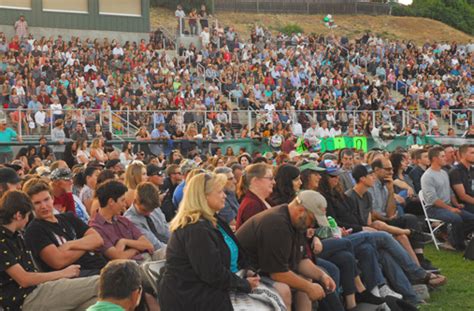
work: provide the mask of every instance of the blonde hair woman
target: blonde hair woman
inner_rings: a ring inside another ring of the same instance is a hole
[[[136,197],[136,189],[138,185],[142,182],[146,182],[148,179],[146,168],[142,162],[138,161],[134,161],[126,168],[125,175],[125,185],[127,186],[128,190],[125,195],[125,199],[127,203],[127,209],[132,204]]]
[[[99,162],[104,164],[108,159],[108,157],[103,148],[104,139],[102,137],[98,137],[98,138],[93,139],[91,144],[90,147],[90,155],[92,159],[94,159]]]
[[[225,199],[224,186],[227,180],[226,174],[200,174],[193,177],[186,185],[184,192],[184,197],[177,214],[170,224],[171,236],[167,247],[166,262],[166,271],[163,276],[159,292],[160,305],[163,310],[209,310],[209,301],[212,301],[213,310],[233,310],[229,294],[233,291],[248,293],[259,284],[259,276],[241,278],[235,274],[243,266],[242,252],[234,235],[226,223],[217,217],[216,213],[224,207]]]

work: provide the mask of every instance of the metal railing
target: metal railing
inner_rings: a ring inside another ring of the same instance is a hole
[[[310,126],[312,121],[328,121],[330,127],[338,124],[343,133],[351,130],[355,132],[379,127],[383,124],[391,124],[395,132],[402,133],[407,126],[420,126],[430,134],[436,126],[442,131],[452,128],[456,134],[462,134],[470,125],[474,124],[474,109],[410,110],[394,110],[390,109],[378,110],[299,110],[267,111],[262,109],[232,110],[224,111],[211,108],[205,111],[189,110],[158,110],[154,111],[122,110],[81,109],[65,110],[60,114],[56,111],[44,109],[44,116],[35,116],[36,112],[28,109],[3,109],[9,126],[15,129],[19,135],[36,137],[42,135],[48,136],[52,133],[55,120],[63,118],[67,131],[73,132],[77,123],[83,123],[89,133],[93,133],[99,124],[104,132],[109,132],[117,139],[129,137],[134,137],[141,126],[145,126],[148,131],[152,131],[160,123],[168,123],[172,121],[178,126],[184,129],[191,123],[195,123],[201,128],[209,125],[209,120],[214,125],[218,123],[231,123],[234,129],[240,130],[244,125],[251,129],[258,123],[264,126],[269,123],[275,124],[282,123],[283,125],[301,123],[303,131]]]

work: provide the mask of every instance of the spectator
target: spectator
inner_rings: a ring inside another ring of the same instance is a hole
[[[420,192],[421,188],[421,178],[424,173],[428,167],[429,167],[430,163],[428,156],[428,151],[424,149],[418,149],[413,152],[412,157],[413,158],[415,163],[415,167],[409,172],[409,177],[412,179],[414,187],[415,193],[417,194]]]
[[[464,225],[471,225],[474,221],[474,215],[464,209],[463,205],[458,203],[457,199],[452,193],[448,174],[442,168],[447,165],[445,151],[440,147],[433,147],[428,151],[428,156],[432,166],[424,173],[421,179],[421,185],[424,198],[428,207],[426,208],[429,217],[441,220],[446,222],[452,224],[452,228],[449,232],[449,241],[454,248],[458,250],[465,250],[464,237]]]
[[[20,190],[21,188],[21,179],[18,174],[13,168],[9,167],[0,167],[0,197],[1,199],[2,195],[8,191],[13,190]]]
[[[165,169],[154,164],[148,164],[146,168],[147,170],[148,181],[155,185],[160,191],[164,184],[164,179]],[[160,198],[160,202],[162,201]]]
[[[54,126],[51,133],[51,140],[58,143],[58,145],[54,145],[52,146],[52,150],[54,153],[56,159],[58,160],[62,160],[64,156],[66,139],[66,135],[64,131],[64,121],[61,119],[59,119],[55,121]]]
[[[125,175],[125,185],[127,186],[128,190],[125,196],[125,200],[127,205],[126,208],[130,207],[136,198],[136,189],[138,185],[142,182],[146,182],[148,179],[146,168],[144,164],[140,161],[136,161],[131,164],[126,168]]]
[[[84,128],[83,124],[79,122],[76,126],[76,130],[72,133],[71,138],[71,139],[75,141],[82,140],[88,141],[88,135],[85,129]]]
[[[140,303],[142,292],[142,280],[140,268],[134,261],[128,260],[115,260],[107,264],[101,272],[99,283],[99,298],[95,305],[89,307],[86,311],[117,310],[134,311]]]
[[[241,201],[236,220],[236,229],[238,229],[242,224],[255,215],[272,207],[266,200],[271,194],[275,183],[271,166],[263,163],[258,163],[247,166],[237,187],[237,194]]]
[[[18,191],[10,191],[1,198],[0,205],[0,237],[3,242],[0,245],[0,281],[0,307],[13,310],[35,310],[39,308],[47,310],[55,310],[59,304],[62,308],[75,309],[88,306],[94,304],[97,298],[98,277],[76,278],[80,273],[80,266],[72,265],[58,271],[48,272],[37,272],[30,258],[30,254],[26,248],[22,236],[19,232],[24,229],[34,208],[32,202],[25,193]]]
[[[285,204],[262,212],[249,219],[237,232],[238,240],[250,258],[251,264],[274,280],[295,289],[302,294],[297,294],[295,300],[296,308],[300,309],[304,306],[310,307],[312,301],[324,300],[326,294],[331,297],[336,289],[334,281],[322,270],[313,264],[311,260],[304,258],[304,236],[302,232],[312,225],[318,215],[317,207],[325,208],[327,202],[320,194],[314,191],[303,191],[289,204]],[[342,304],[332,306],[332,310],[344,310]],[[290,304],[286,305],[291,309]]]
[[[474,190],[473,185],[474,177],[471,171],[471,168],[474,163],[474,145],[463,144],[465,145],[460,146],[458,151],[459,157],[459,163],[454,165],[453,169],[449,172],[450,184],[459,203],[464,205],[464,210],[470,213],[474,214]]]
[[[167,222],[171,221],[175,215],[176,209],[173,204],[172,200],[173,198],[173,194],[176,188],[183,180],[183,176],[180,166],[175,164],[170,164],[166,170],[167,177],[165,180],[162,191],[165,192],[162,205],[162,210],[166,217]]]
[[[0,143],[11,143],[15,137],[17,141],[21,143],[22,139],[15,131],[7,126],[7,121],[4,115],[0,114]],[[13,160],[13,153],[11,145],[4,145],[0,147],[0,164],[8,163]]]
[[[227,181],[224,187],[224,191],[226,195],[226,199],[224,207],[219,213],[219,217],[227,223],[231,228],[233,227],[235,228],[236,221],[235,221],[238,211],[239,207],[239,203],[236,196],[236,179],[233,172],[231,168],[227,167],[219,167],[214,170],[214,174],[223,174],[227,176]]]
[[[97,179],[100,172],[99,168],[95,166],[88,166],[83,169],[76,175],[79,180],[79,184],[82,188],[79,194],[79,198],[82,202],[86,208],[89,214],[90,212],[97,182]]]
[[[225,222],[214,215],[225,206],[225,196],[223,187],[227,178],[223,175],[200,174],[193,177],[187,185],[187,189],[178,213],[170,225],[171,235],[167,251],[166,268],[159,291],[159,299],[162,309],[184,310],[209,308],[209,301],[213,301],[213,308],[221,310],[232,310],[232,305],[229,294],[231,290],[243,293],[248,293],[259,284],[259,276],[242,278],[234,274],[241,268],[247,268],[244,264],[242,252],[232,232]],[[193,252],[199,249],[199,253]]]
[[[100,204],[100,208],[98,212],[91,221],[90,225],[101,235],[104,240],[104,244],[100,249],[103,254],[110,260],[117,259],[133,259],[138,261],[142,261],[146,258],[150,258],[154,251],[153,245],[135,226],[135,225],[126,218],[120,215],[126,207],[125,194],[127,191],[127,187],[119,181],[109,180],[100,185],[96,190],[96,195]]]
[[[76,157],[75,157],[78,164],[83,164],[87,165],[91,160],[90,152],[86,149],[88,149],[88,145],[87,140],[80,139],[76,141],[77,151]]]
[[[16,21],[14,25],[15,33],[17,37],[21,40],[27,38],[29,33],[28,24],[26,20],[25,19],[24,15],[20,15],[19,20]]]
[[[155,251],[161,250],[163,254],[170,236],[168,224],[162,211],[159,205],[159,193],[158,188],[149,182],[143,182],[138,185],[136,198],[133,204],[124,214],[144,235],[153,245]]]
[[[28,248],[32,250],[33,255],[37,263],[42,271],[54,271],[59,270],[71,265],[76,264],[81,267],[79,277],[89,276],[99,274],[100,269],[105,265],[105,259],[99,254],[93,252],[104,244],[100,236],[94,229],[90,228],[71,213],[67,213],[54,215],[53,199],[51,195],[52,190],[46,182],[40,180],[32,179],[25,184],[24,189],[31,199],[35,213],[35,218],[29,225],[26,231],[25,240]]]

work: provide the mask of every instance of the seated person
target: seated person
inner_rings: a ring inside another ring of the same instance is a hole
[[[464,242],[464,230],[465,224],[474,224],[474,214],[465,210],[463,205],[458,202],[451,190],[449,176],[443,168],[447,164],[445,152],[442,147],[434,147],[429,150],[428,155],[431,162],[431,167],[422,175],[421,182],[422,192],[427,205],[426,211],[429,217],[441,220],[451,224],[453,229],[449,231],[449,241],[454,248],[458,250],[464,250],[466,246]]]
[[[142,279],[140,269],[137,263],[131,260],[115,260],[108,263],[101,271],[99,285],[99,298],[96,304],[88,308],[87,311],[119,310],[132,311],[139,305],[142,291]]]
[[[305,257],[305,238],[304,233],[308,227],[312,227],[316,219],[318,205],[326,206],[326,200],[317,192],[310,190],[306,190],[299,193],[295,199],[288,204],[284,204],[259,213],[247,220],[238,230],[236,234],[239,242],[249,256],[252,266],[261,271],[261,275],[270,277],[274,281],[282,283],[297,291],[295,302],[297,310],[310,310],[312,302],[324,299],[326,295],[335,296],[335,283],[331,277],[313,263],[310,259]],[[338,298],[336,297],[335,305],[332,305],[332,310],[340,310],[344,309]]]
[[[26,230],[25,237],[26,244],[31,251],[38,264],[40,269],[44,271],[53,271],[62,269],[72,264],[77,264],[81,266],[81,276],[85,276],[99,274],[101,268],[105,266],[106,262],[102,255],[93,252],[103,246],[103,239],[94,229],[90,228],[72,213],[54,214],[53,198],[50,186],[44,180],[38,179],[30,179],[23,188],[30,198],[33,203],[35,214],[35,218],[28,226]]]
[[[450,183],[458,202],[464,205],[464,209],[470,213],[474,213],[474,170],[472,170],[472,165],[474,165],[474,145],[465,144],[459,147],[458,153],[460,158],[459,163],[454,165],[453,169],[449,173]]]
[[[114,180],[109,180],[97,186],[96,195],[100,205],[100,209],[90,223],[91,227],[95,229],[102,237],[104,241],[101,251],[108,259],[132,259],[142,261],[149,258],[154,251],[153,245],[137,227],[127,218],[121,215],[122,211],[126,208],[127,204],[125,199],[125,195],[128,189],[122,182]]]
[[[190,179],[186,186],[183,199],[177,214],[170,225],[171,234],[166,253],[166,270],[160,283],[159,296],[160,305],[163,310],[225,310],[233,310],[229,291],[248,293],[259,284],[259,276],[241,278],[235,273],[242,268],[250,268],[246,264],[245,259],[235,237],[227,224],[214,215],[224,207],[225,203],[224,185],[227,178],[224,174],[199,174]]]
[[[58,305],[64,310],[84,309],[95,303],[97,298],[98,276],[82,278],[77,278],[80,274],[80,265],[70,265],[58,271],[41,273],[36,271],[28,251],[20,233],[25,227],[34,208],[30,198],[25,193],[18,191],[9,191],[2,198],[0,202],[0,257],[0,308],[7,310],[24,310],[28,311],[49,310],[58,310]]]
[[[146,182],[138,184],[136,191],[136,197],[132,205],[124,214],[142,233],[153,245],[155,251],[166,247],[170,236],[169,227],[164,214],[159,206],[159,189],[150,182]]]

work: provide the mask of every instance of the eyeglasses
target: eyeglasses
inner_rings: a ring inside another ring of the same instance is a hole
[[[384,170],[389,171],[393,171],[393,167],[383,167]]]

